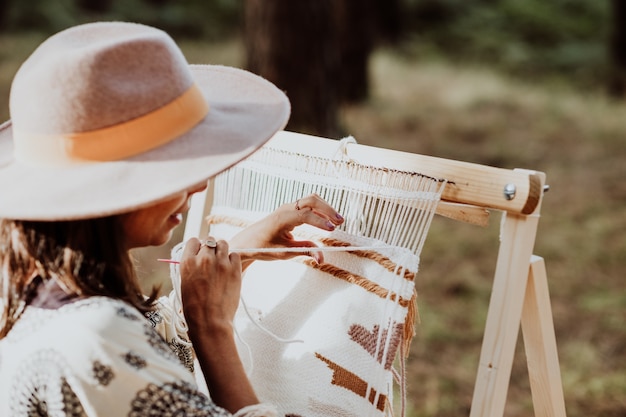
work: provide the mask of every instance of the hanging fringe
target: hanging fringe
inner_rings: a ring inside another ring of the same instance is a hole
[[[413,295],[409,303],[408,308],[407,316],[404,325],[403,339],[402,343],[403,347],[403,351],[405,355],[403,359],[408,358],[412,341],[416,334],[415,325],[420,322],[419,312],[417,304],[417,291],[418,290],[414,289]]]

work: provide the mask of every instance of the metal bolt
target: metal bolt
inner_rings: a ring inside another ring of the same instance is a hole
[[[509,183],[504,186],[504,188],[503,193],[506,200],[511,200],[515,198],[516,192],[516,188],[515,184]]]

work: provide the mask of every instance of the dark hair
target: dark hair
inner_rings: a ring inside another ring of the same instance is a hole
[[[126,246],[119,215],[100,218],[68,221],[31,221],[0,219],[0,339],[6,335],[20,316],[26,306],[34,277],[38,276],[45,281],[53,279],[65,290],[78,296],[90,296],[99,295],[124,300],[143,312],[151,310],[158,295],[158,288],[153,288],[149,297],[143,295],[134,269],[133,262]]]

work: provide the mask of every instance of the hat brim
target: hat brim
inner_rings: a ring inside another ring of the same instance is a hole
[[[163,146],[124,160],[84,164],[65,168],[40,167],[23,164],[13,158],[13,144],[10,121],[0,129],[0,217],[25,220],[73,220],[106,216],[131,211],[165,200],[182,191],[199,185],[250,155],[286,125],[290,111],[289,101],[283,92],[262,78],[246,71],[230,67],[207,65],[190,65],[192,73],[210,106],[209,113],[199,124],[182,136]]]

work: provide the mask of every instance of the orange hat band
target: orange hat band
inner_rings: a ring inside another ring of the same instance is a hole
[[[30,164],[61,166],[79,163],[111,161],[122,159],[137,155],[165,144],[187,132],[202,120],[208,113],[209,107],[200,89],[194,84],[180,96],[163,107],[137,118],[110,127],[86,132],[52,135],[32,133],[13,128],[13,136],[15,147],[15,159]]]

